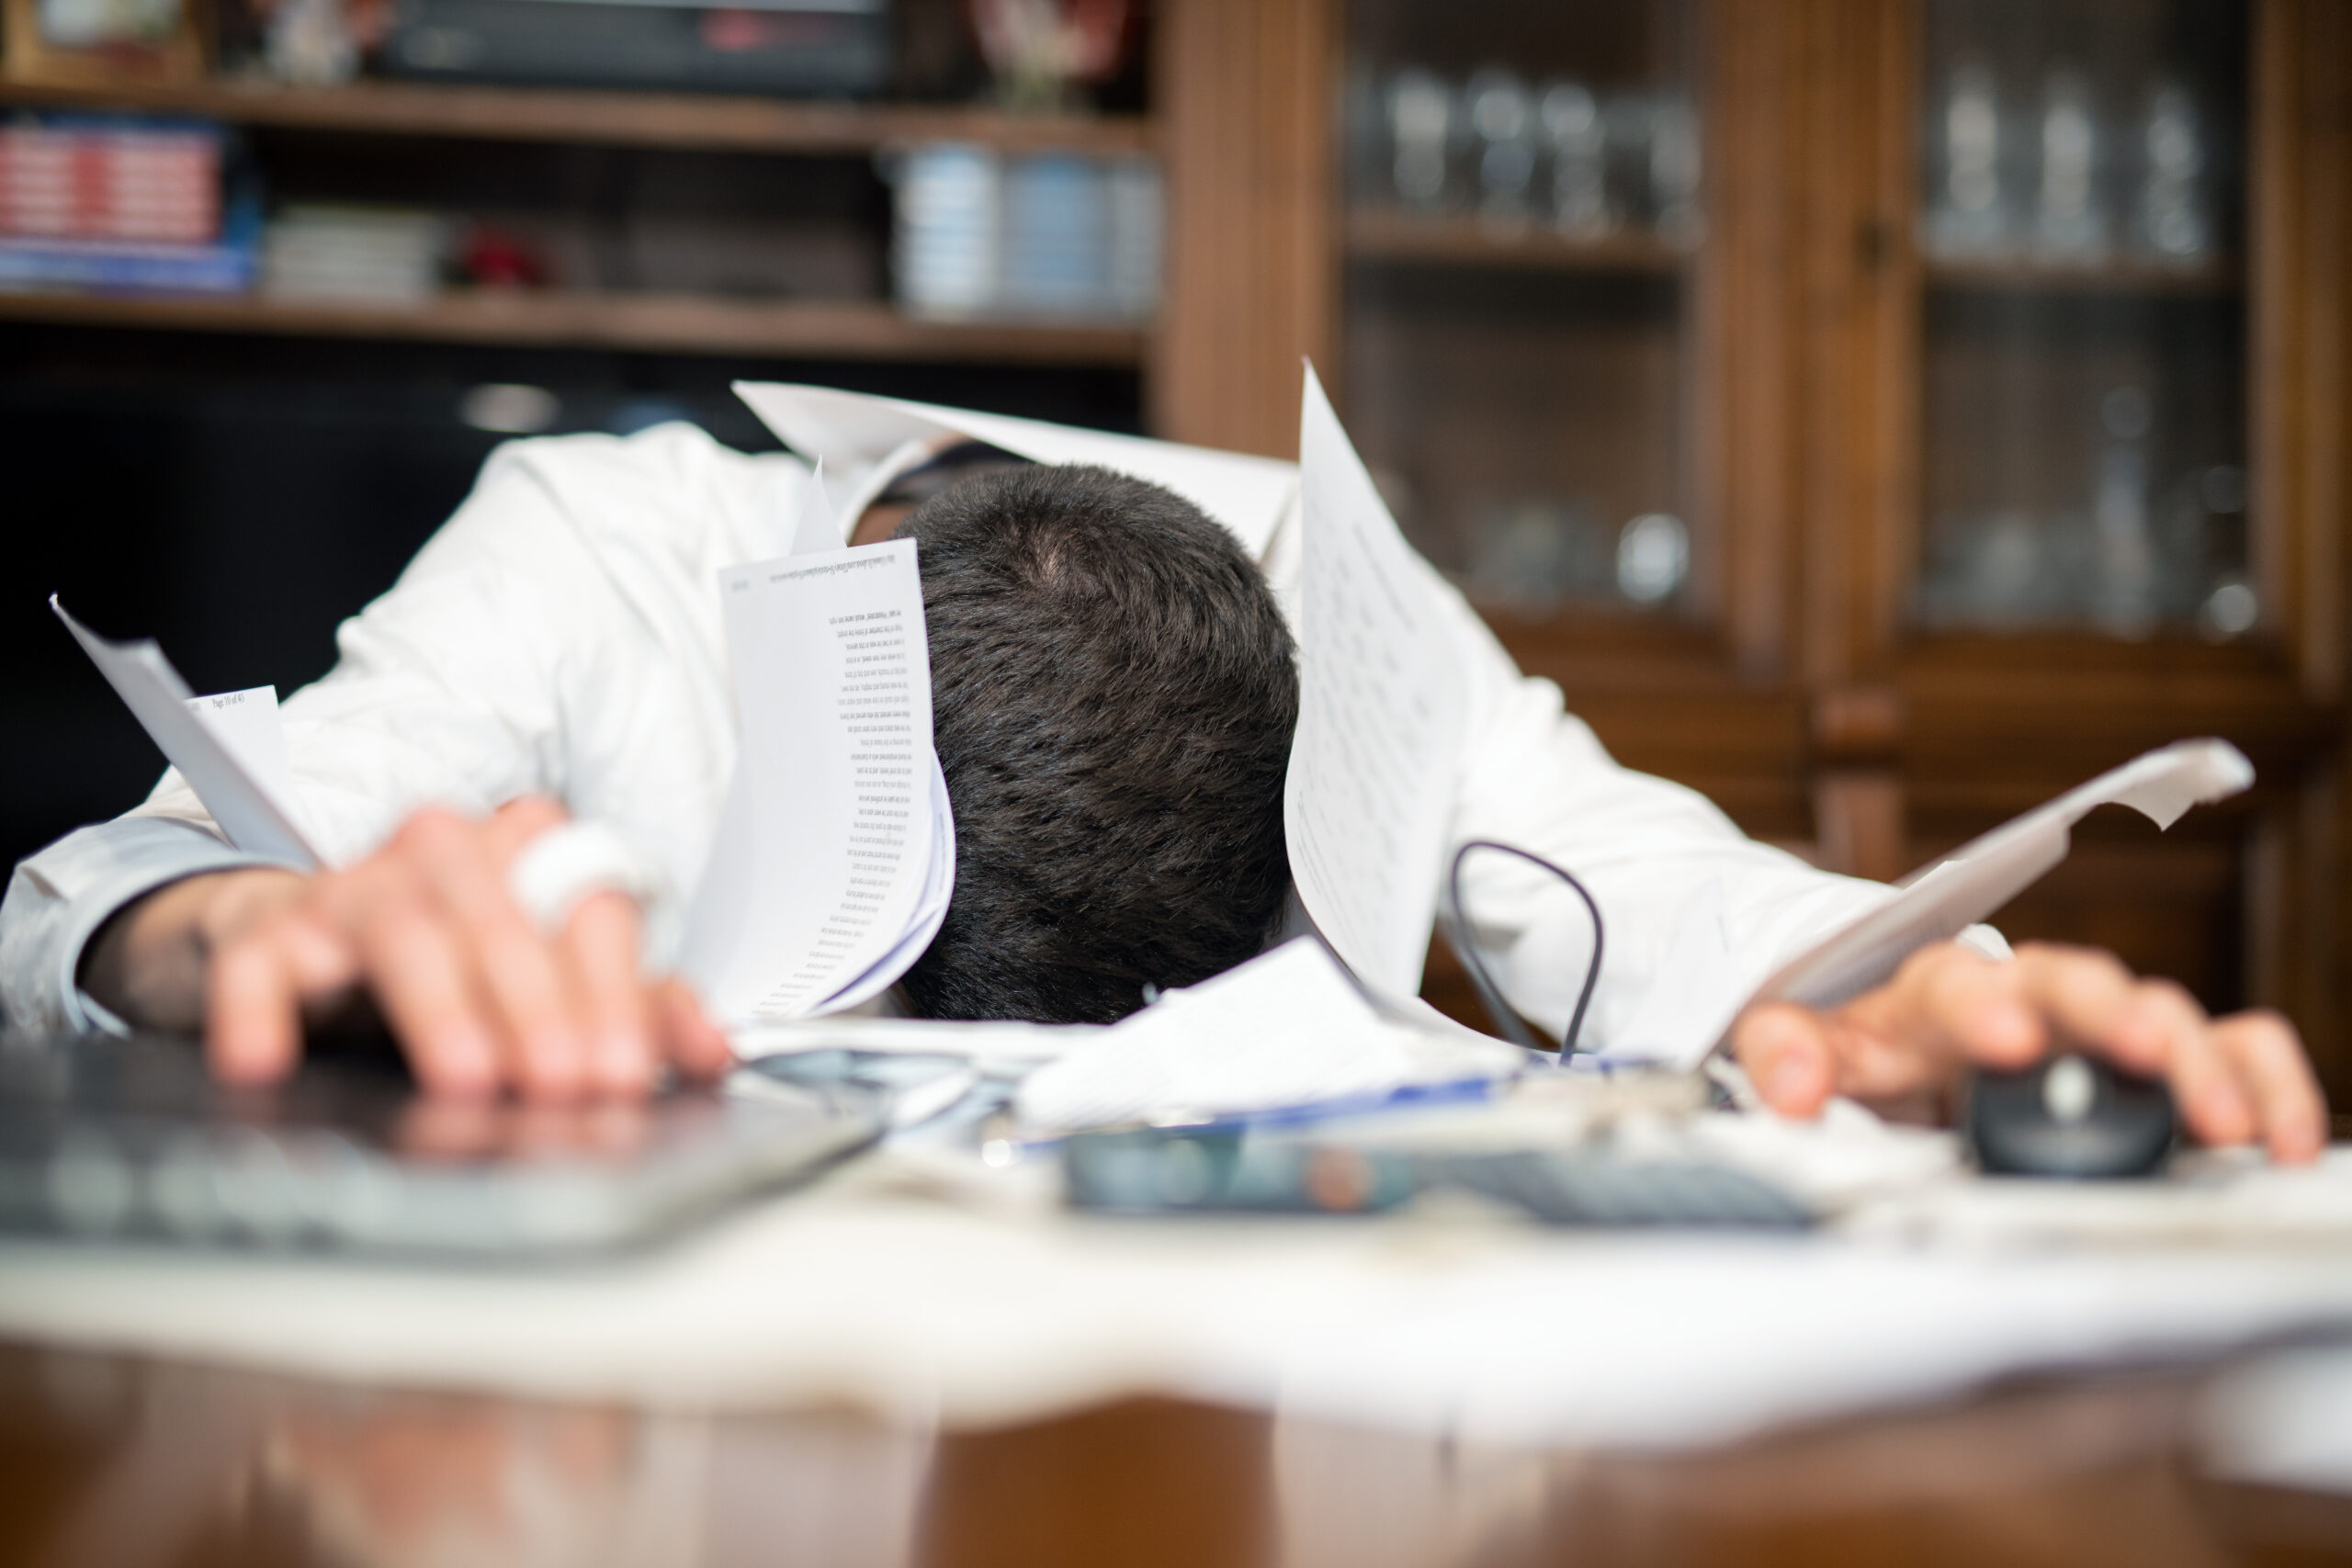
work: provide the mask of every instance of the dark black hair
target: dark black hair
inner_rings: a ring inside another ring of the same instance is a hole
[[[923,502],[896,531],[918,542],[932,671],[934,733],[956,830],[956,888],[941,931],[903,979],[915,1010],[932,1017],[1108,1022],[1139,1007],[1145,987],[1193,984],[1258,952],[1278,916],[1288,880],[1282,793],[1299,699],[1294,644],[1263,577],[1229,534],[1172,491],[1098,468],[1033,466],[965,479]]]

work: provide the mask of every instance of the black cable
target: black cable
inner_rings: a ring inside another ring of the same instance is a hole
[[[1463,843],[1453,857],[1447,885],[1447,902],[1439,925],[1464,964],[1481,1000],[1507,1038],[1526,1049],[1557,1050],[1564,1058],[1575,1054],[1581,1029],[1600,973],[1603,952],[1603,921],[1596,900],[1577,876],[1534,852],[1498,841],[1479,840]],[[1502,998],[1470,937],[1462,909],[1461,877],[1463,864],[1473,850],[1493,850],[1516,856],[1560,878],[1582,899],[1591,917],[1594,943],[1585,979],[1564,1037],[1556,1047],[1539,1037],[1526,1021]]]

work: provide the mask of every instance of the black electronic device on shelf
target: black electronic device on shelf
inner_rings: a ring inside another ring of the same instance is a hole
[[[424,80],[758,94],[801,97],[860,97],[874,96],[888,85],[893,61],[888,0],[739,0],[729,6],[678,4],[663,0],[400,0],[382,61],[392,75]]]

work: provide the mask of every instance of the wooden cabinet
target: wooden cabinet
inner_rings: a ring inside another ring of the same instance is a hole
[[[2068,863],[2002,915],[2012,936],[2100,942],[2223,1005],[2278,1005],[2305,1030],[2340,1105],[2352,1103],[2343,688],[2352,355],[2352,14],[2327,0],[1666,0],[1612,8],[1501,6],[1478,0],[1196,0],[1170,6],[1162,26],[1226,61],[1168,94],[1177,124],[1215,123],[1216,146],[1173,143],[1170,341],[1203,344],[1157,402],[1167,434],[1290,452],[1296,356],[1313,355],[1409,532],[1465,584],[1527,670],[1554,678],[1623,760],[1693,784],[1757,835],[1791,841],[1830,867],[1890,877],[2061,788],[2168,739],[2218,733],[2246,750],[2261,775],[2251,796],[2159,834],[2120,810],[2089,818]],[[1572,222],[1552,189],[1583,108],[1565,83],[1647,137],[1611,222]],[[1695,220],[1661,220],[1657,127],[1687,104],[1701,147]],[[1681,574],[1644,570],[1633,530],[1661,514],[1679,525]],[[1416,195],[1399,134],[1444,141],[1452,188]],[[1250,332],[1225,331],[1227,302],[1249,294]],[[1441,956],[1430,992],[1467,1004]],[[1517,80],[1471,125],[1497,69]],[[1411,95],[1415,71],[1452,97],[1414,106]],[[1519,179],[1514,137],[1532,142],[1533,177]]]

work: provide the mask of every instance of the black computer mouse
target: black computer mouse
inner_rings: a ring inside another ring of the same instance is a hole
[[[2152,1175],[2163,1167],[2175,1143],[2177,1120],[2170,1091],[2161,1080],[2142,1077],[2085,1055],[2067,1052],[2018,1071],[1977,1069],[1967,1086],[1964,1128],[1979,1166],[1985,1173],[2075,1179],[2116,1179]]]

